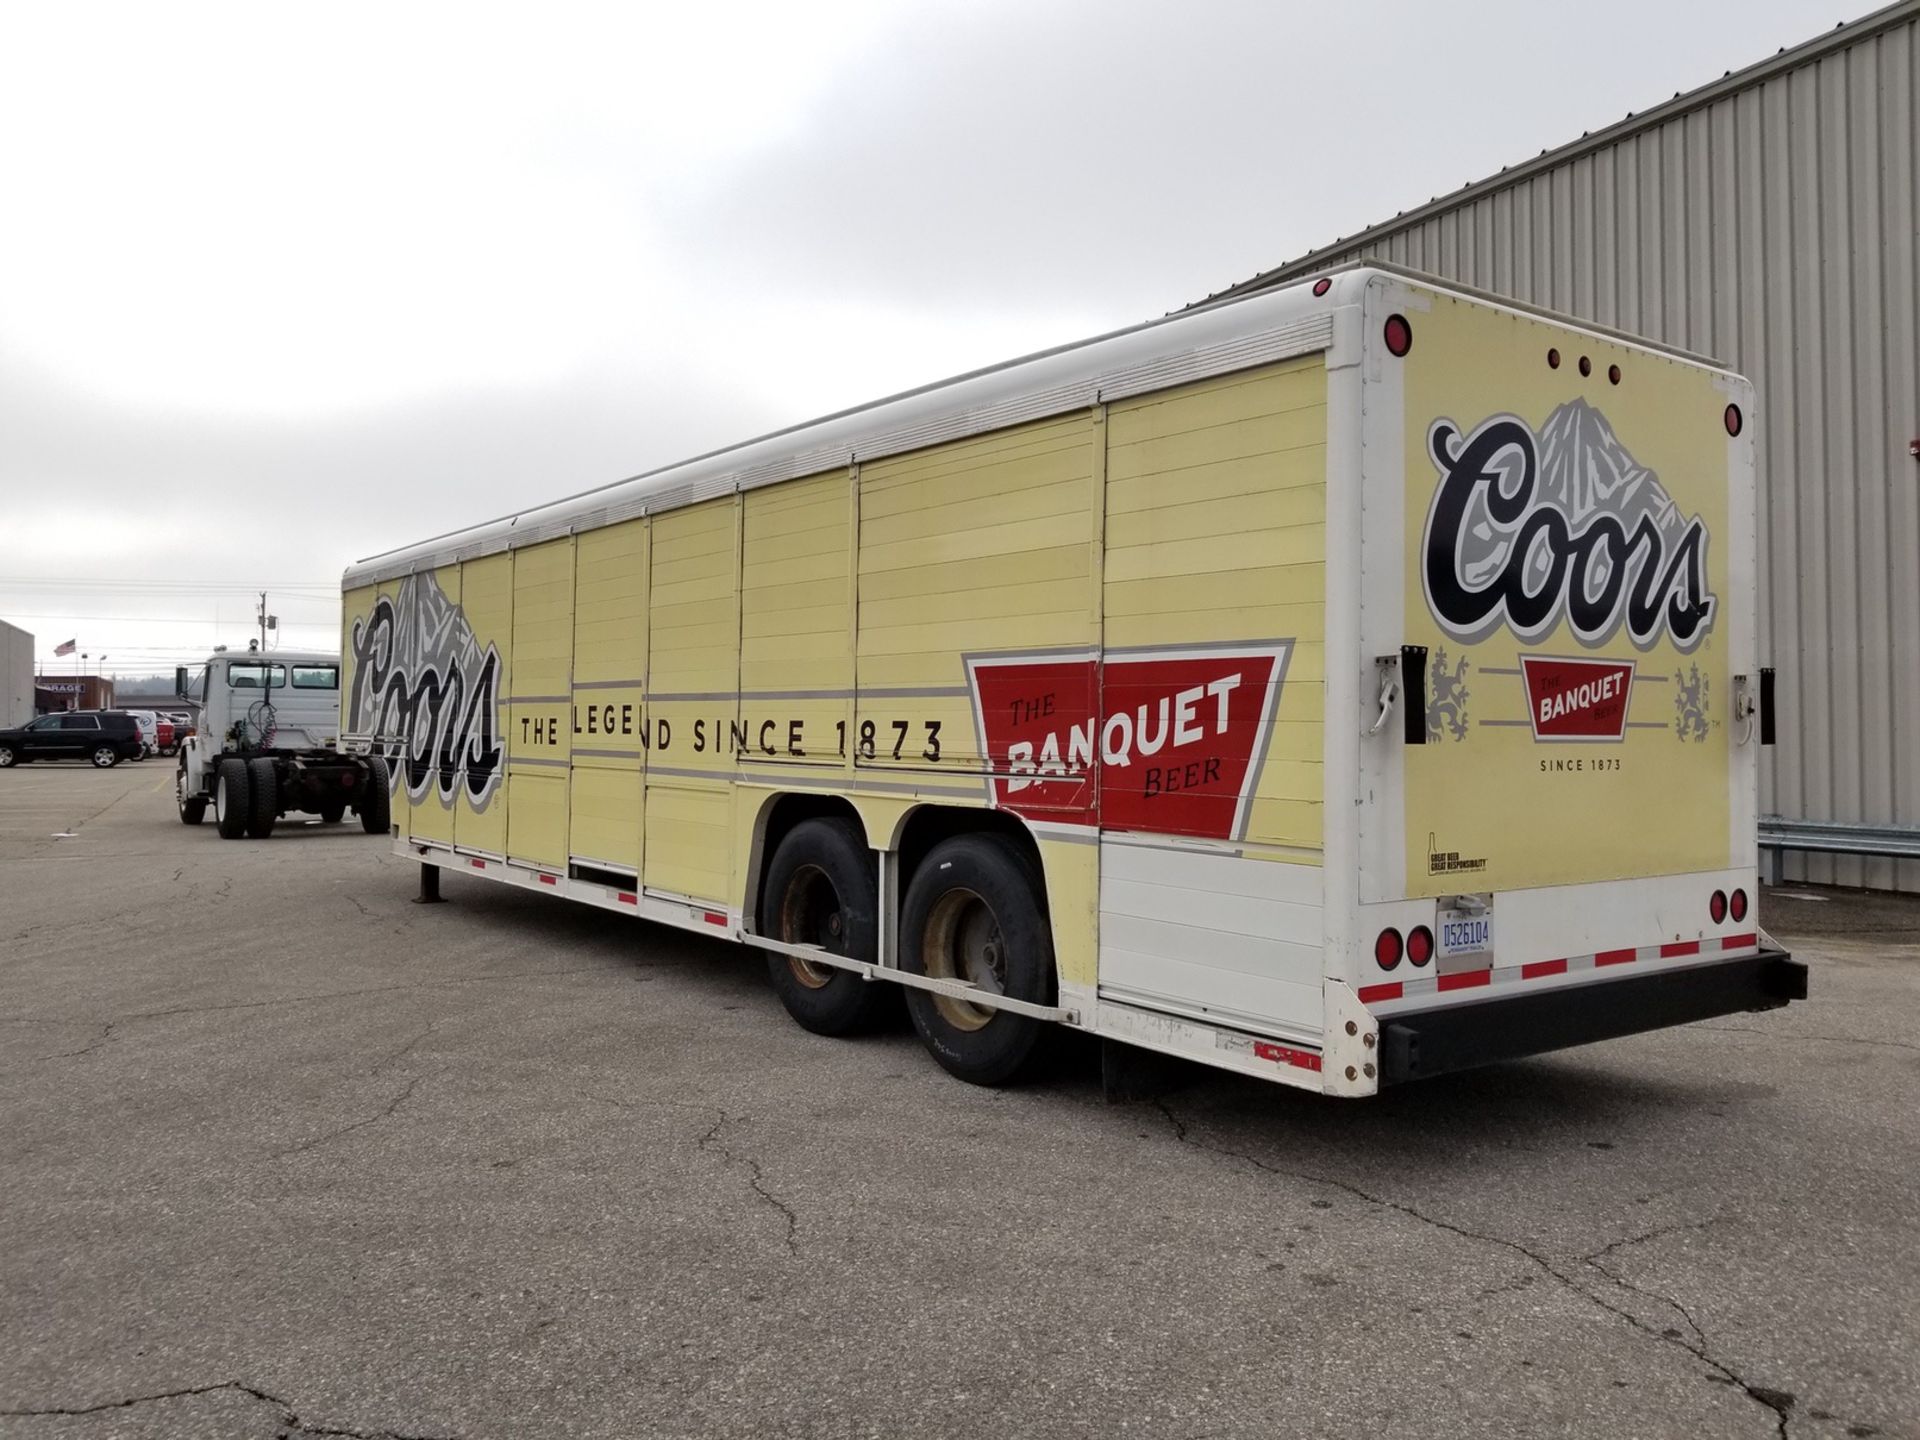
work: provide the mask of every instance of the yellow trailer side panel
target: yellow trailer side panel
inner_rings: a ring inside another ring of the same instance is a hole
[[[494,646],[499,656],[498,693],[502,698],[515,692],[512,622],[514,597],[512,553],[503,553],[470,560],[449,569],[457,572],[461,609],[479,647]],[[504,783],[494,790],[483,809],[476,810],[464,786],[454,809],[454,842],[462,847],[502,855],[507,850],[509,795]],[[507,707],[501,706],[503,721]]]
[[[738,721],[740,500],[732,495],[658,516],[652,523],[648,714],[651,730],[645,805],[644,878],[649,889],[725,904],[734,867],[731,840],[732,727]]]
[[[649,523],[642,518],[582,533],[577,540],[569,856],[591,865],[639,873],[642,866],[643,794],[645,759]]]
[[[555,868],[567,863],[567,799],[571,741],[571,674],[574,613],[574,539],[567,536],[513,552],[513,617],[514,687],[508,702],[508,853],[515,858]]]
[[[426,748],[422,753],[404,754],[399,758],[401,794],[391,811],[407,816],[402,828],[411,836],[448,843],[454,842],[457,810],[463,802],[465,753],[444,738],[458,726],[444,725],[414,729],[413,738]],[[462,571],[458,564],[441,567],[432,573],[432,581],[448,604],[458,611],[462,596]],[[455,687],[448,686],[446,676],[436,674],[430,680],[423,669],[413,680],[414,686],[445,686],[449,702],[464,704],[464,696],[455,702]]]
[[[741,757],[749,766],[775,761],[840,766],[853,680],[850,588],[852,481],[841,471],[746,494],[743,503],[740,639],[741,718],[747,742]]]
[[[1089,413],[1080,412],[861,466],[860,516],[857,749],[861,764],[914,771],[982,769],[963,656],[976,653],[1094,646],[1097,640],[1093,602],[1093,482],[1098,429]]]
[[[1316,853],[1322,845],[1325,585],[1326,373],[1317,356],[1113,404],[1108,419],[1105,581],[1105,643],[1109,651],[1236,642],[1292,642],[1264,760],[1254,783],[1244,839]]]

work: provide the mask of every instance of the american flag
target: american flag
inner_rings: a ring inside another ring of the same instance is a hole
[[[70,639],[56,647],[53,653],[57,657],[69,656],[75,652],[77,644],[76,640]]]

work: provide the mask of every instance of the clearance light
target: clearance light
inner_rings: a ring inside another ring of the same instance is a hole
[[[1579,358],[1578,366],[1579,372],[1583,377],[1587,377],[1591,375],[1592,365],[1590,358],[1584,355]]]
[[[1729,436],[1737,437],[1741,434],[1743,427],[1743,415],[1737,404],[1728,404],[1724,413],[1724,421],[1726,430]]]
[[[1743,922],[1748,914],[1748,898],[1744,889],[1735,889],[1730,898],[1730,911],[1732,918],[1735,922]]]
[[[1608,377],[1610,383],[1617,386],[1621,383],[1622,375],[1620,367],[1616,364],[1609,366]]]
[[[1378,965],[1384,970],[1391,970],[1397,966],[1402,956],[1403,950],[1402,937],[1396,929],[1388,928],[1378,934],[1375,945],[1375,958]]]
[[[1397,358],[1406,356],[1411,349],[1412,337],[1410,324],[1403,315],[1395,314],[1387,318],[1384,327],[1384,339],[1388,351]]]
[[[1331,279],[1323,278],[1315,282],[1311,292],[1317,297],[1326,295],[1331,287]]]
[[[1547,354],[1547,362],[1550,369],[1558,369],[1561,362],[1560,353],[1557,348],[1550,348]]]
[[[1728,910],[1728,898],[1724,891],[1716,890],[1712,895],[1710,901],[1710,915],[1714,924],[1718,925],[1725,921]]]
[[[1407,935],[1406,952],[1409,962],[1416,967],[1425,966],[1431,959],[1434,952],[1434,938],[1431,930],[1423,925],[1415,928]]]

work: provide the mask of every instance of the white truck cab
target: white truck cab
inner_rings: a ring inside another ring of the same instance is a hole
[[[176,670],[177,693],[197,699],[203,707],[200,728],[181,745],[175,795],[182,823],[199,825],[211,804],[222,838],[267,838],[279,816],[295,810],[314,813],[327,823],[338,823],[351,807],[370,835],[388,832],[388,779],[383,759],[342,754],[338,749],[341,663],[338,654],[287,650],[264,652],[251,648],[246,652],[216,651],[201,667]]]

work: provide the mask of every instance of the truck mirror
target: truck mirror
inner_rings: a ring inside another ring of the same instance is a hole
[[[185,698],[188,694],[188,671],[186,666],[177,666],[174,673],[175,683],[175,696]]]

